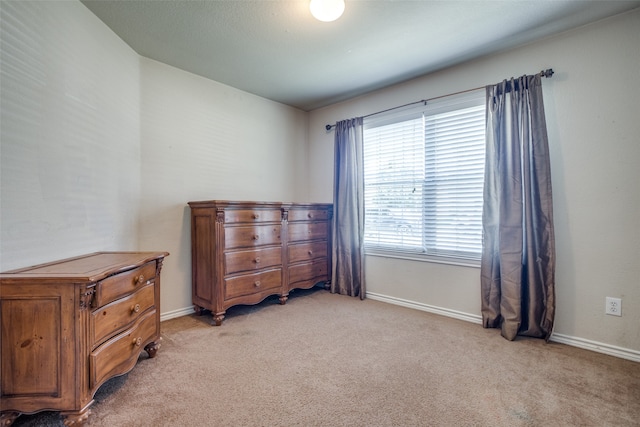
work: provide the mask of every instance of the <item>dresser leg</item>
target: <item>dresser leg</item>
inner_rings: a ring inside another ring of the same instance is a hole
[[[205,311],[205,309],[204,308],[197,305],[194,305],[194,310],[196,315],[199,316],[203,315]]]
[[[149,358],[153,358],[155,357],[157,352],[161,345],[161,341],[162,339],[161,337],[155,342],[149,343],[145,348],[149,356]]]
[[[20,414],[19,412],[15,412],[11,411],[12,412],[4,412],[0,414],[0,425],[3,426],[9,426],[13,424],[13,423]]]
[[[288,299],[288,295],[281,295],[279,298],[280,304],[283,305],[285,304]]]
[[[70,413],[70,412],[61,413],[64,419],[64,426],[70,427],[83,426],[88,419],[91,412],[87,407],[85,410],[78,412],[74,412]]]
[[[220,326],[225,317],[225,312],[220,312],[222,313],[217,313],[213,314],[213,318],[215,326]]]

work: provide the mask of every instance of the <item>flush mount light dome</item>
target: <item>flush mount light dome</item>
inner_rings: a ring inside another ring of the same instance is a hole
[[[345,6],[344,0],[310,0],[310,10],[312,15],[317,19],[324,22],[328,22],[333,21],[339,18],[342,14],[344,12]]]

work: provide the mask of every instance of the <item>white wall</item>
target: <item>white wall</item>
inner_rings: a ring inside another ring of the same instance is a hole
[[[557,340],[568,339],[574,344],[594,348],[603,343],[613,351],[620,347],[629,355],[640,360],[640,207],[640,58],[640,9],[596,23],[502,54],[475,61],[312,112],[310,116],[310,157],[316,160],[310,166],[310,194],[312,199],[331,201],[331,178],[319,172],[332,169],[333,132],[326,133],[323,126],[343,119],[367,114],[410,102],[495,83],[506,78],[553,68],[557,74],[543,82],[552,165],[557,256],[556,283],[557,308],[554,333]],[[403,299],[427,309],[442,309],[478,319],[480,315],[479,288],[479,269],[367,256],[366,262],[368,292],[388,297]],[[623,317],[604,315],[605,296],[622,297]]]
[[[282,105],[142,57],[142,183],[140,227],[140,250],[166,250],[172,254],[165,260],[162,276],[161,310],[165,318],[181,314],[192,308],[191,291],[190,215],[187,201],[219,199],[273,201],[304,201],[307,194],[306,161],[307,114],[300,110]]]
[[[79,2],[19,2],[1,1],[0,104],[1,109],[0,162],[0,271],[101,250],[136,250],[140,184],[140,107],[139,56]]]
[[[227,199],[305,202],[308,194],[307,163],[307,113],[138,56],[80,2],[0,2],[2,21],[1,138],[0,271],[97,251],[112,250],[167,250],[171,255],[164,262],[160,310],[164,316],[191,311],[190,240],[188,200]]]

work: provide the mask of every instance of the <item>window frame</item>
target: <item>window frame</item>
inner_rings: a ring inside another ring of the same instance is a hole
[[[482,114],[484,118],[482,148],[484,153],[484,141],[486,141],[486,109],[485,93],[483,89],[477,89],[472,91],[437,98],[420,105],[407,108],[403,108],[384,113],[378,114],[365,118],[364,124],[365,134],[367,129],[412,119],[423,114],[430,116],[477,106],[483,106]],[[472,267],[480,267],[481,249],[476,256],[467,256],[460,253],[428,253],[420,251],[413,251],[406,249],[388,249],[378,246],[367,244],[365,239],[364,249],[366,255],[371,256],[448,264]],[[422,195],[422,204],[423,228],[425,212],[424,206],[425,194]],[[421,237],[424,248],[425,238],[425,230],[421,229]],[[424,160],[425,169],[427,166],[426,153]],[[484,154],[482,170],[484,175]],[[367,233],[365,217],[365,235]],[[365,216],[367,207],[365,201]],[[480,229],[480,242],[482,239]],[[482,214],[480,213],[480,224]],[[423,135],[426,133],[423,128]]]

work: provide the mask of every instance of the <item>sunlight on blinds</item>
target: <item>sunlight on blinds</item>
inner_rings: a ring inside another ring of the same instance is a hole
[[[365,123],[364,140],[365,221],[365,244],[368,249],[479,260],[482,240],[482,197],[484,170],[485,112],[483,92],[473,92],[462,97],[426,105],[399,115],[372,119]]]
[[[424,152],[424,125],[422,117],[365,130],[364,166],[366,223],[365,228],[365,242],[388,248],[422,250],[422,189],[425,175]]]
[[[452,255],[463,256],[468,253],[480,253],[482,240],[482,201],[484,169],[484,152],[485,130],[484,105],[426,117],[425,138],[427,142],[425,161],[427,168],[425,179],[425,238],[429,243],[427,252],[437,255]]]

